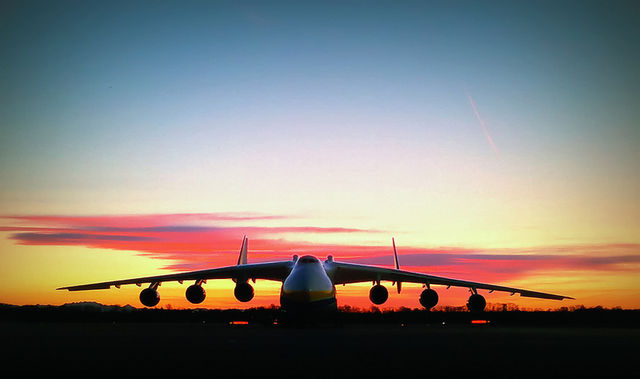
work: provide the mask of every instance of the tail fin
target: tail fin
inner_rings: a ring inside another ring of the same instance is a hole
[[[240,265],[247,264],[247,257],[248,239],[245,234],[243,238],[242,244],[239,255],[237,265]]]
[[[399,269],[399,264],[397,252],[395,242],[395,240],[392,236],[392,240],[394,255],[395,267],[398,271]],[[402,286],[402,282],[398,281],[396,284],[396,286],[398,294],[402,293],[401,292]]]
[[[395,241],[393,237],[392,240],[394,254],[395,268],[398,269],[399,269],[399,264],[398,257],[396,249]]]

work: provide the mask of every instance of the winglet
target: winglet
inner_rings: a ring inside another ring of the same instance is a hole
[[[242,244],[239,255],[237,265],[246,264],[247,264],[247,251],[248,239],[245,234],[243,238]]]

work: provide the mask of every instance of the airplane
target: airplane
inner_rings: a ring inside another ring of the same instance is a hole
[[[330,254],[324,262],[311,255],[300,256],[294,255],[291,260],[249,264],[247,260],[248,238],[244,236],[236,265],[218,268],[89,284],[64,287],[56,289],[74,291],[108,289],[112,286],[119,288],[123,285],[149,283],[148,287],[142,290],[139,297],[142,304],[147,307],[155,307],[161,299],[157,288],[164,282],[177,281],[181,284],[185,281],[195,281],[186,289],[185,298],[193,304],[200,304],[206,299],[206,290],[201,286],[211,279],[232,279],[235,283],[234,295],[239,302],[249,302],[254,296],[254,289],[249,283],[250,278],[254,283],[258,279],[277,281],[282,282],[280,297],[281,310],[291,315],[316,314],[337,310],[335,285],[363,282],[373,282],[369,294],[370,301],[379,306],[388,300],[388,291],[381,281],[391,281],[400,294],[403,282],[423,284],[424,288],[419,299],[420,304],[428,310],[437,305],[439,299],[438,294],[431,286],[438,285],[469,288],[471,294],[467,302],[467,309],[472,312],[482,312],[487,304],[485,298],[478,293],[479,288],[483,290],[509,292],[513,295],[517,293],[522,297],[527,297],[558,300],[574,299],[571,297],[489,284],[454,279],[403,270],[400,269],[395,241],[392,237],[395,269],[366,265],[338,262]]]

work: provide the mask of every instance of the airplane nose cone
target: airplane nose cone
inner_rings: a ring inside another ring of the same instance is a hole
[[[300,269],[295,271],[284,281],[282,289],[282,297],[289,301],[301,303],[307,303],[334,297],[335,291],[332,283],[324,272],[315,267],[309,267],[309,269]]]

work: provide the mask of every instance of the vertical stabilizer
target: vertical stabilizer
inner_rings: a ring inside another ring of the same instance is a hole
[[[394,256],[395,268],[398,269],[399,269],[399,264],[398,257],[396,249],[395,241],[393,237],[392,239],[392,242],[393,246]]]
[[[247,257],[248,239],[245,234],[243,238],[242,244],[239,255],[237,265],[240,265],[247,264]]]
[[[398,270],[399,270],[399,264],[397,252],[395,242],[395,240],[392,236],[392,240],[394,255],[395,268]],[[401,292],[402,286],[402,282],[398,281],[396,284],[396,286],[398,294],[402,293]]]

